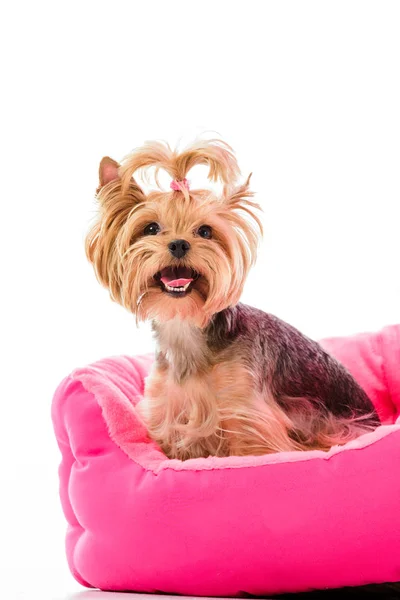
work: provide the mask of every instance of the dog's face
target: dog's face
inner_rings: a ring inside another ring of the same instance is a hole
[[[203,328],[214,313],[238,302],[248,272],[255,259],[261,224],[251,209],[259,206],[249,201],[248,183],[230,192],[226,189],[221,198],[206,190],[189,191],[185,189],[169,192],[152,192],[146,195],[131,177],[124,185],[115,169],[114,176],[102,177],[98,194],[100,205],[99,219],[87,237],[87,252],[101,282],[110,289],[112,298],[123,305],[136,315],[137,320],[154,319],[161,322],[177,317],[191,321]],[[252,218],[246,219],[245,212]]]

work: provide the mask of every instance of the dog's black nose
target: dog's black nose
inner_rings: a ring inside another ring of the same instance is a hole
[[[190,247],[190,243],[183,239],[177,239],[169,243],[168,247],[170,252],[174,257],[178,258],[182,258],[188,251]]]

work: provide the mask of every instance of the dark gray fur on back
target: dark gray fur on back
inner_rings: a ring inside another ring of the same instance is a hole
[[[316,342],[301,334],[298,330],[274,316],[247,305],[240,303],[216,314],[206,331],[208,346],[213,353],[228,356],[239,356],[254,374],[255,387],[261,391],[266,386],[270,387],[277,401],[288,410],[291,397],[305,397],[317,405],[321,409],[325,409],[337,416],[350,417],[372,413],[371,421],[378,424],[378,419],[371,401],[347,370]]]

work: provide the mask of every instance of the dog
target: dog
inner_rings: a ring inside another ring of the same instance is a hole
[[[120,164],[107,156],[101,160],[96,196],[99,208],[96,220],[86,238],[86,253],[99,281],[109,290],[111,298],[134,314],[137,321],[150,320],[156,343],[155,362],[145,383],[144,398],[137,407],[151,437],[169,458],[184,460],[201,457],[258,455],[288,451],[327,450],[336,445],[341,445],[377,427],[379,419],[369,398],[345,368],[318,344],[275,316],[241,303],[240,298],[250,268],[254,265],[263,230],[260,214],[261,208],[250,189],[250,177],[240,183],[240,171],[233,149],[220,139],[198,141],[180,151],[162,142],[148,142],[128,155]],[[187,177],[190,170],[199,164],[208,167],[208,180],[220,183],[220,192],[203,189],[191,190]],[[156,190],[145,192],[137,177],[151,168],[155,169]],[[170,189],[164,191],[157,181],[160,168],[171,177]]]

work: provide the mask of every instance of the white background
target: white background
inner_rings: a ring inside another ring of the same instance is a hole
[[[65,525],[58,498],[57,468],[59,457],[50,422],[50,403],[56,385],[72,368],[108,355],[151,351],[153,347],[148,325],[136,329],[132,316],[108,299],[107,292],[100,287],[84,255],[83,240],[93,215],[98,163],[104,154],[119,159],[147,139],[188,140],[202,131],[216,131],[235,148],[244,174],[253,171],[253,186],[264,209],[266,236],[257,266],[250,275],[243,300],[280,316],[314,338],[376,329],[400,320],[399,241],[400,77],[400,3],[393,1],[221,1],[80,1],[60,2],[9,2],[1,17],[2,92],[1,97],[1,294],[2,388],[0,530],[0,596],[5,599],[22,598],[59,599],[80,589],[68,573],[63,549]],[[94,598],[88,591],[79,598]]]

